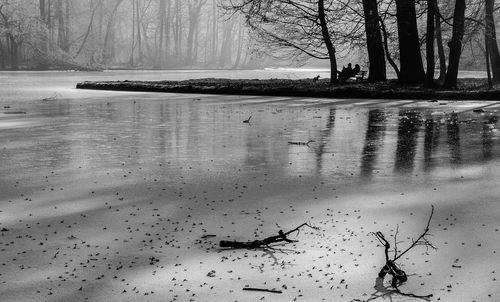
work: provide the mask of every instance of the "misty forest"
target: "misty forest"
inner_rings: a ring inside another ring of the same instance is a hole
[[[421,82],[433,80],[435,67],[438,79],[444,82],[448,72],[447,86],[454,86],[457,70],[491,70],[495,81],[500,82],[500,58],[496,36],[496,31],[499,9],[494,0],[425,1],[391,0],[293,1],[221,0],[115,0],[111,1],[95,0],[76,1],[66,0],[41,0],[37,1],[1,0],[0,5],[0,68],[14,70],[40,70],[55,69],[98,70],[114,68],[129,69],[168,69],[191,68],[247,69],[291,65],[313,64],[331,67],[331,79],[335,81],[340,64],[354,59],[369,67],[370,81],[382,81],[386,79],[386,66],[404,83]]]
[[[107,68],[133,68],[156,69],[195,68],[240,68],[255,65],[251,57],[252,43],[241,16],[225,16],[215,0],[191,0],[187,1],[173,0],[104,0],[76,1],[69,0],[11,1],[0,2],[1,54],[0,68],[5,69],[33,69],[37,70],[58,69],[97,70]]]

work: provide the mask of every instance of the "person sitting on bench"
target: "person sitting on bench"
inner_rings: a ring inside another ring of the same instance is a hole
[[[344,66],[341,72],[339,72],[339,79],[341,82],[345,82],[346,80],[350,78],[355,77],[361,72],[361,69],[359,64],[356,64],[354,68],[352,68],[352,64],[350,63],[349,63],[347,68]]]
[[[352,76],[350,77],[355,77],[361,70],[359,63],[358,65],[357,63],[352,71]]]
[[[352,76],[353,68],[352,70],[352,65],[353,64],[349,63],[347,68],[344,66],[341,72],[339,72],[339,79],[341,82],[345,82],[346,80]]]

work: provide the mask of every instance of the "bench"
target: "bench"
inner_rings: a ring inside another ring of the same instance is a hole
[[[366,74],[367,72],[366,70],[362,70],[358,72],[355,76],[355,78],[356,82],[363,82]]]

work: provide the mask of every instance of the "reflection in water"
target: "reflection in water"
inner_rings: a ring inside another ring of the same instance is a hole
[[[412,110],[402,110],[399,114],[399,124],[397,136],[397,145],[395,163],[395,171],[399,173],[412,173],[414,166],[414,162],[416,154],[417,138],[420,126],[420,112]]]
[[[492,124],[488,123],[483,123],[482,140],[482,150],[483,158],[486,162],[492,158],[493,140]]]
[[[322,170],[323,162],[323,155],[325,152],[325,148],[328,142],[335,124],[335,118],[336,108],[333,107],[329,109],[329,113],[328,120],[326,126],[326,128],[320,131],[319,145],[317,149],[315,150],[316,156],[316,170],[318,174],[321,174]]]
[[[156,173],[164,179],[176,179],[179,175],[164,167],[186,167],[184,179],[202,180],[226,177],[236,178],[242,170],[248,173],[266,173],[284,181],[297,178],[320,177],[329,182],[355,181],[359,178],[372,181],[414,172],[419,168],[428,175],[437,169],[446,168],[453,164],[477,164],[500,159],[500,154],[494,151],[499,142],[494,128],[497,122],[495,117],[470,112],[450,115],[448,119],[427,119],[423,126],[421,117],[443,116],[442,112],[433,115],[434,109],[416,107],[412,110],[392,107],[370,109],[366,107],[328,106],[320,107],[296,106],[300,99],[280,103],[270,97],[268,105],[263,97],[256,105],[252,100],[218,104],[181,95],[167,96],[160,95],[142,99],[135,96],[126,98],[87,99],[81,102],[63,99],[52,102],[34,103],[25,109],[31,113],[24,118],[36,126],[1,129],[0,138],[4,146],[0,151],[0,179],[21,170],[28,174],[72,167],[112,169],[124,167],[124,163],[139,166],[149,173]],[[287,141],[307,141],[309,138],[316,141],[310,146],[290,146]],[[11,124],[20,118],[12,116],[4,116],[0,114],[0,122]],[[251,114],[255,117],[250,125],[241,122]],[[460,124],[458,119],[472,121]],[[446,131],[440,131],[440,125],[446,126]],[[425,131],[419,140],[419,130]]]
[[[433,153],[437,150],[439,143],[439,138],[440,132],[439,125],[434,119],[430,118],[425,121],[425,128],[424,151],[424,171],[430,171],[433,167],[434,163],[433,158]]]
[[[366,179],[370,179],[372,175],[379,150],[382,146],[384,135],[386,128],[386,122],[385,112],[381,109],[371,109],[368,114],[368,123],[366,132],[365,143],[362,154],[360,171],[361,177]]]
[[[491,115],[489,115],[483,123],[482,138],[482,144],[483,158],[485,162],[492,159],[494,155],[493,154],[494,141],[495,125],[498,121],[498,117],[495,113]]]
[[[447,142],[449,147],[450,153],[450,163],[454,165],[461,164],[462,160],[462,157],[460,145],[460,127],[458,114],[454,112],[447,118]]]

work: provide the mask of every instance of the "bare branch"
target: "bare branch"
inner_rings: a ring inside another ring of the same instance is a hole
[[[278,235],[268,237],[264,239],[244,242],[234,241],[226,241],[224,240],[220,241],[220,247],[239,249],[242,248],[248,249],[267,248],[271,248],[270,244],[282,242],[290,243],[297,242],[296,240],[292,240],[286,237],[292,233],[297,232],[297,237],[300,232],[300,228],[307,227],[317,230],[320,228],[312,226],[307,223],[303,223],[297,227],[287,232],[283,232],[282,230],[279,230]]]
[[[434,211],[434,207],[432,204],[431,209],[431,213],[427,222],[426,228],[425,229],[423,233],[419,236],[417,240],[412,243],[407,249],[398,255],[395,255],[394,259],[392,260],[394,261],[398,260],[400,258],[410,250],[417,245],[423,245],[428,246],[434,249],[436,249],[430,242],[425,239],[425,236],[427,236],[429,231],[429,227]]]

